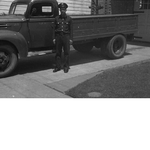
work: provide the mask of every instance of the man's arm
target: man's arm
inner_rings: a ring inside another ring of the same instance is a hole
[[[73,22],[71,16],[70,18],[70,41],[71,39],[70,43],[72,44],[73,42]]]
[[[56,18],[55,18],[53,26],[53,42],[55,45],[55,35],[56,23]]]

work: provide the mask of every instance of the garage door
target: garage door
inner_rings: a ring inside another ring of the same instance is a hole
[[[138,40],[143,41],[150,42],[150,0],[135,0],[135,9],[134,7],[135,13],[139,14],[138,15],[138,31],[135,35],[135,36]]]

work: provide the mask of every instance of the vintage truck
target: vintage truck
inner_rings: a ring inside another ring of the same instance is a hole
[[[10,75],[17,65],[19,59],[28,57],[41,52],[46,54],[52,52],[55,46],[53,43],[54,23],[54,19],[59,13],[57,0],[14,0],[11,4],[8,15],[0,15],[0,78]],[[95,15],[75,16],[71,16],[73,20],[73,47],[78,51],[85,52],[89,52],[94,46],[101,49],[101,53],[113,59],[122,58],[126,50],[126,43],[127,39],[132,39],[132,38],[138,27],[138,16],[134,14],[118,14],[116,15]]]

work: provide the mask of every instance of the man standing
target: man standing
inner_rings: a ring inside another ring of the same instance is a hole
[[[60,3],[58,6],[59,9],[60,7],[60,12],[61,14],[55,18],[55,30],[54,37],[53,41],[55,45],[56,43],[56,54],[55,58],[56,62],[56,66],[53,72],[57,72],[57,71],[61,70],[61,60],[62,48],[64,51],[64,66],[63,68],[65,73],[67,73],[69,70],[69,62],[70,44],[72,44],[72,37],[73,39],[72,32],[72,21],[71,17],[66,14],[66,13],[68,6],[66,3]]]

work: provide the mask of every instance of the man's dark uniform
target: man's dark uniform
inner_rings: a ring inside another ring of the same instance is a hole
[[[56,67],[54,71],[55,72],[60,70],[61,68],[61,60],[62,48],[64,51],[64,72],[68,72],[69,68],[69,63],[70,47],[70,40],[72,40],[72,21],[71,17],[65,14],[64,16],[60,15],[55,18],[55,31],[54,38],[56,41],[56,54],[55,58],[56,62]],[[65,3],[61,3],[57,6],[60,8],[65,7],[63,8],[67,8],[69,6]]]

